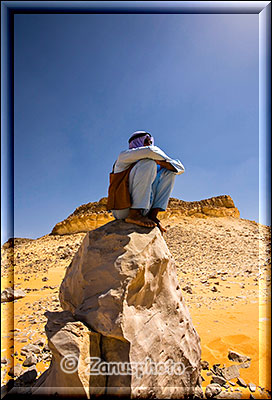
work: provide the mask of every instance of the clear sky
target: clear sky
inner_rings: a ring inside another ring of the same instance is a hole
[[[190,202],[224,194],[231,195],[243,218],[258,221],[259,208],[258,197],[258,14],[236,14],[223,15],[187,14],[81,15],[38,15],[16,14],[15,19],[15,80],[15,237],[37,238],[50,232],[56,223],[66,218],[78,206],[107,196],[109,172],[120,151],[126,149],[128,137],[136,130],[146,130],[154,136],[156,145],[163,149],[170,157],[180,159],[186,170],[183,175],[177,176],[171,196]]]

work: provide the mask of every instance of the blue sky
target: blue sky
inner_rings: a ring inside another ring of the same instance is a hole
[[[187,14],[132,14],[38,15],[16,14],[15,18],[14,75],[15,99],[15,237],[36,238],[50,232],[55,224],[64,219],[79,206],[107,195],[109,172],[120,151],[126,149],[128,137],[136,130],[145,130],[152,133],[156,144],[170,156],[181,160],[187,170],[183,175],[177,176],[172,196],[187,201],[193,201],[223,194],[231,195],[243,218],[258,221],[259,207],[258,192],[258,15],[254,14]]]

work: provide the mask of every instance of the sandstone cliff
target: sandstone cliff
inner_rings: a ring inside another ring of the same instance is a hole
[[[176,266],[165,242],[158,228],[151,229],[137,226],[120,221],[113,221],[87,234],[68,268],[60,288],[60,301],[64,312],[54,313],[47,313],[48,321],[46,328],[49,346],[53,355],[50,367],[37,381],[32,393],[49,395],[56,393],[62,395],[73,394],[88,398],[93,395],[123,395],[133,398],[191,398],[200,387],[200,358],[201,354],[199,337],[193,326],[190,314],[184,300],[177,278]],[[118,371],[112,374],[90,374],[90,358],[96,357],[109,367],[110,363],[122,363],[122,373]],[[71,365],[75,367],[71,373]]]
[[[173,198],[170,198],[167,210],[165,212],[159,213],[159,218],[163,220],[167,220],[168,224],[172,220],[180,219],[185,216],[202,218],[213,217],[232,217],[239,218],[240,216],[239,210],[235,206],[231,197],[227,195],[223,195],[198,201],[189,202]],[[107,200],[106,196],[97,202],[90,202],[79,207],[66,219],[56,224],[51,233],[60,235],[81,232],[86,232],[97,228],[114,219],[111,213],[106,208]]]

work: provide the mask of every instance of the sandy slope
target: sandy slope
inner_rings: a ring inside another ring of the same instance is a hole
[[[270,269],[271,265],[270,242],[270,229],[254,222],[235,218],[195,218],[185,217],[171,222],[164,237],[176,262],[179,281],[192,316],[194,324],[201,338],[202,346],[202,359],[208,361],[211,367],[214,363],[230,365],[234,363],[227,359],[228,349],[235,350],[252,358],[250,368],[240,369],[240,375],[247,383],[251,382],[259,386],[254,394],[255,398],[270,398],[260,387],[270,389],[268,364],[270,365],[267,333],[270,322],[269,308],[270,302]],[[58,288],[67,267],[86,233],[79,233],[62,236],[45,236],[36,240],[17,240],[13,256],[12,249],[4,249],[2,257],[2,289],[10,286],[14,278],[15,286],[28,292],[25,297],[14,302],[2,304],[2,348],[1,357],[7,357],[9,364],[2,364],[2,385],[10,378],[7,373],[14,353],[15,364],[22,364],[25,358],[19,354],[22,347],[40,338],[45,338],[44,327],[46,320],[43,314],[46,310],[55,311],[60,309],[58,298]],[[36,366],[39,373],[47,368],[50,360],[40,360]],[[242,398],[249,398],[250,391],[234,385],[229,391],[239,390],[243,392]],[[204,388],[212,379],[202,370]]]

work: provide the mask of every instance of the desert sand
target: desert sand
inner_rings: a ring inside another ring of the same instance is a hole
[[[228,392],[242,392],[242,398],[270,398],[271,385],[270,380],[270,291],[271,277],[270,228],[247,220],[231,217],[217,217],[199,218],[186,216],[162,221],[168,230],[164,237],[177,266],[178,278],[195,327],[201,338],[202,360],[209,362],[209,369],[215,364],[230,366],[236,363],[228,359],[228,351],[232,350],[251,358],[250,367],[240,369],[240,376],[247,384],[252,383],[256,385],[254,393],[238,384],[236,379],[232,379],[234,385],[229,385]],[[2,303],[2,326],[1,373],[3,386],[12,378],[8,373],[14,360],[14,365],[19,364],[24,372],[30,367],[24,366],[25,356],[21,354],[21,349],[28,344],[47,339],[43,329],[46,322],[45,311],[57,311],[61,309],[58,297],[59,287],[66,270],[86,233],[75,233],[64,235],[46,235],[36,240],[26,239],[15,239],[14,251],[6,246],[2,249],[2,274],[1,291],[14,283],[16,288],[21,289],[26,293],[25,297],[11,302]],[[37,355],[36,369],[39,375],[48,368],[50,361],[50,353],[41,350]],[[202,371],[204,392],[211,379],[208,369]]]

